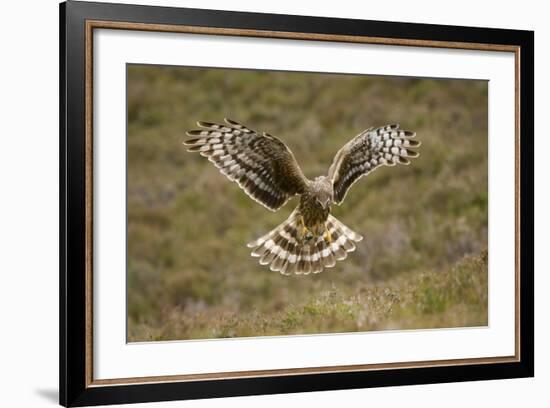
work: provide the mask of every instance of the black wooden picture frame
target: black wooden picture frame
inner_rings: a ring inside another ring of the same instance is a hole
[[[534,376],[534,73],[534,32],[526,31],[390,22],[159,7],[70,1],[60,4],[60,365],[60,403],[65,406],[76,406],[221,397],[435,383],[527,377]],[[95,382],[91,370],[92,332],[90,312],[92,300],[90,282],[92,239],[90,207],[92,194],[89,170],[92,151],[88,138],[91,124],[89,67],[90,44],[86,36],[96,27],[111,27],[120,29],[172,31],[169,27],[191,27],[202,33],[211,28],[224,35],[242,35],[281,38],[308,38],[326,41],[363,42],[438,47],[509,50],[516,53],[516,137],[522,137],[516,148],[516,320],[516,354],[513,358],[484,361],[445,361],[353,370],[332,370],[313,372],[267,373],[237,377],[174,379],[170,378],[153,381]]]

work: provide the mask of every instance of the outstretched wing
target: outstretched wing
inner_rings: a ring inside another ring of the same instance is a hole
[[[304,191],[307,181],[289,148],[279,139],[266,133],[258,133],[233,120],[225,119],[226,124],[220,124],[201,122],[196,123],[203,129],[187,131],[187,135],[194,137],[183,144],[189,146],[188,151],[197,152],[206,157],[230,180],[235,182],[252,198],[270,210],[275,211],[284,205],[291,197]]]
[[[383,165],[390,166],[397,164],[410,164],[409,158],[415,158],[419,155],[416,151],[409,149],[420,146],[420,142],[413,139],[417,133],[398,129],[400,125],[390,125],[377,128],[370,128],[362,132],[351,140],[338,151],[329,169],[328,176],[333,183],[334,195],[334,202],[338,204],[342,203],[349,189],[358,179]]]

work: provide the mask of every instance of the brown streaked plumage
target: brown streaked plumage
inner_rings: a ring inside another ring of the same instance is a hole
[[[261,265],[269,265],[271,270],[287,275],[317,273],[334,266],[336,261],[345,259],[348,252],[354,251],[362,237],[330,215],[331,204],[341,204],[350,188],[358,179],[383,165],[410,164],[409,158],[417,157],[418,153],[411,149],[421,146],[414,138],[416,133],[399,129],[399,124],[364,130],[342,147],[335,157],[327,175],[310,180],[304,176],[291,151],[281,140],[269,134],[256,132],[233,120],[225,119],[225,124],[198,122],[201,129],[186,132],[192,138],[183,143],[189,146],[188,151],[197,152],[206,157],[227,177],[238,184],[250,197],[272,211],[278,210],[293,196],[300,195],[300,202],[287,220],[262,237],[248,244],[253,250],[251,255],[258,258]]]

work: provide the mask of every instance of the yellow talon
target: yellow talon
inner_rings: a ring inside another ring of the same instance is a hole
[[[325,241],[330,244],[332,241],[332,237],[330,232],[325,226],[325,230],[324,237]]]

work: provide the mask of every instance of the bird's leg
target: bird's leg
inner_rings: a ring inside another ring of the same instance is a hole
[[[306,228],[303,216],[299,216],[298,223],[300,227],[300,236],[302,240],[307,235],[308,231],[307,226]]]
[[[326,224],[325,225],[325,234],[324,232],[323,237],[328,244],[332,243],[332,237],[330,232]]]

